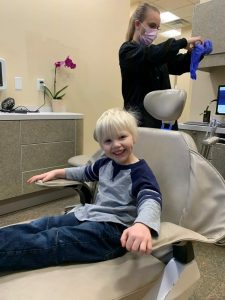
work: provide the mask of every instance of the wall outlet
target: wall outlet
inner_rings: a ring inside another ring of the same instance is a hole
[[[45,82],[44,79],[42,79],[38,78],[37,81],[37,90],[39,91],[43,91],[43,89],[44,91],[43,86]]]

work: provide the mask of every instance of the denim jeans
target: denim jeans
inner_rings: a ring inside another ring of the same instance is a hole
[[[26,269],[32,269],[58,265],[65,263],[78,262],[76,263],[87,262],[93,262],[102,261],[118,257],[125,254],[126,250],[121,247],[120,238],[122,233],[125,228],[123,225],[107,222],[95,222],[87,221],[81,222],[74,216],[74,212],[65,215],[41,218],[25,224],[19,224],[6,227],[0,229],[0,271],[8,271]]]

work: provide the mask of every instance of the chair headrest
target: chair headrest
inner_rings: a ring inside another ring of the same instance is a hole
[[[144,99],[144,106],[147,112],[153,116],[156,119],[164,121],[174,121],[178,119],[182,113],[185,103],[187,95],[185,90],[175,89],[168,89],[166,90],[159,90],[151,92],[146,95]]]

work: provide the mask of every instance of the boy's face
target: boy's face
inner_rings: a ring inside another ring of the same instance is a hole
[[[100,144],[106,156],[110,158],[116,162],[116,163],[124,165],[131,164],[137,161],[137,159],[134,155],[133,152],[133,148],[134,142],[133,137],[130,132],[129,132],[125,130],[121,130],[113,136],[105,136],[105,137]]]

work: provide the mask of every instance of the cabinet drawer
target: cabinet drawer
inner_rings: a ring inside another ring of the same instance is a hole
[[[0,145],[0,169],[1,167],[0,176],[0,200],[16,196],[21,193],[21,175],[20,160],[21,156],[20,141],[20,130],[19,121],[0,121],[0,138],[1,136]]]
[[[69,158],[74,156],[75,150],[75,142],[55,142],[53,143],[46,143],[30,145],[22,145],[22,171],[28,171],[35,170],[52,167],[53,168],[61,166],[66,165]]]
[[[21,121],[21,144],[24,145],[42,143],[48,142],[69,141],[75,141],[75,120],[30,120],[28,121]]]
[[[225,179],[225,144],[217,143],[212,148],[212,163],[215,167]]]

